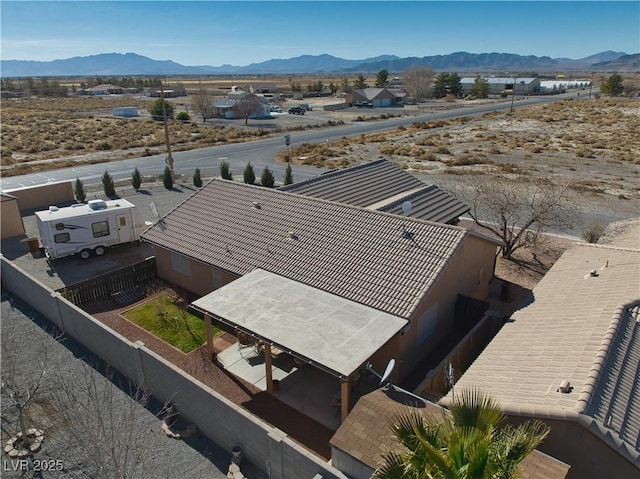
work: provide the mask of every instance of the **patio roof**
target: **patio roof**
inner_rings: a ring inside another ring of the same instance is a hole
[[[257,269],[193,302],[194,308],[227,324],[250,334],[263,341],[304,360],[343,380],[359,369],[377,351],[408,323],[405,319],[372,308],[261,269]]]

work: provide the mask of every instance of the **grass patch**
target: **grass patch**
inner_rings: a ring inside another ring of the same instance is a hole
[[[201,346],[206,340],[205,324],[202,319],[177,305],[173,298],[167,295],[161,295],[124,313],[125,317],[166,342],[187,353]],[[221,330],[213,326],[213,336],[221,335]]]

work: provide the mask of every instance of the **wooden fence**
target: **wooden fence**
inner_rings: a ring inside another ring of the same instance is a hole
[[[79,306],[87,302],[101,299],[107,297],[113,297],[121,293],[140,288],[149,282],[157,278],[156,259],[152,256],[143,261],[105,274],[79,283],[74,284],[58,290],[66,299]]]

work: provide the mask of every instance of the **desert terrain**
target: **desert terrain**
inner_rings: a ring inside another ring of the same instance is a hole
[[[413,115],[473,104],[464,100],[449,102],[441,100],[404,108],[323,110],[323,104],[343,101],[335,98],[310,98],[300,101],[287,100],[282,103],[283,111],[302,102],[309,103],[314,109],[303,116],[281,113],[264,120],[250,120],[246,126],[242,120],[209,119],[206,123],[194,120],[189,96],[171,99],[175,112],[186,111],[192,114],[192,121],[170,123],[171,148],[176,151],[249,140],[310,128],[327,128],[327,142],[315,145],[305,144],[290,148],[290,161],[294,164],[311,164],[328,168],[338,168],[385,157],[429,183],[434,183],[451,190],[459,189],[472,178],[502,175],[518,182],[543,177],[558,182],[568,182],[582,216],[574,232],[590,224],[638,216],[640,209],[640,99],[590,98],[565,100],[543,105],[453,120],[420,122],[390,131],[347,139],[331,135],[332,125],[363,121],[383,121],[389,117]],[[152,98],[124,96],[112,98],[18,99],[3,101],[1,131],[2,177],[83,164],[106,162],[161,153],[165,151],[163,123],[151,121],[148,111]],[[116,106],[138,106],[139,116],[135,118],[115,118],[111,110]],[[284,154],[276,160],[286,161]]]

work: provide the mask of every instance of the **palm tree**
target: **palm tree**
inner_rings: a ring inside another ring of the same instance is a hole
[[[383,479],[506,479],[518,477],[517,465],[536,448],[549,432],[548,426],[538,420],[528,421],[517,427],[503,424],[506,419],[495,400],[475,389],[462,391],[454,400],[450,410],[437,417],[410,410],[398,416],[392,426],[395,436],[403,446],[402,450],[389,452],[384,457],[385,463],[375,472],[375,477]]]

